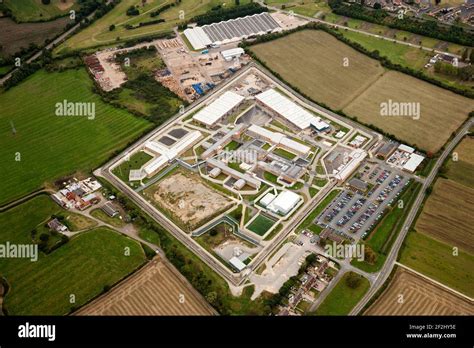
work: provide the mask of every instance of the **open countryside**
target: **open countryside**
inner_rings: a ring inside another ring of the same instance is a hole
[[[474,310],[474,304],[465,298],[447,290],[432,282],[401,267],[398,267],[389,287],[383,294],[363,315],[470,315]]]
[[[214,315],[215,313],[211,306],[184,281],[181,275],[174,270],[167,262],[156,258],[137,272],[106,294],[100,297],[75,313],[75,315],[185,315]]]
[[[77,172],[90,170],[108,158],[113,151],[123,146],[146,130],[150,125],[147,121],[135,117],[124,110],[117,109],[105,103],[91,91],[92,84],[87,74],[83,69],[56,73],[50,73],[39,71],[21,85],[0,95],[0,103],[2,107],[0,131],[3,141],[0,150],[0,157],[5,168],[0,173],[0,202],[6,202],[40,188],[46,182]],[[56,116],[56,103],[65,101],[95,103],[95,119],[89,119],[85,116],[70,117],[66,116]],[[41,95],[41,98],[32,98],[31,95]]]

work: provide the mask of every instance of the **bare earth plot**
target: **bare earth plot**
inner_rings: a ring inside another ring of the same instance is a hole
[[[399,72],[389,71],[380,78],[344,109],[345,114],[358,117],[360,121],[372,124],[391,134],[395,134],[399,138],[424,150],[434,152],[438,151],[456,129],[467,119],[468,115],[474,108],[474,101]],[[401,116],[381,116],[381,103],[390,101],[397,102],[420,102],[420,117],[417,121],[411,117]]]
[[[27,48],[32,43],[42,45],[47,38],[53,38],[62,32],[66,24],[70,22],[69,18],[60,18],[49,22],[33,23],[24,23],[18,24],[9,18],[0,18],[0,43],[3,47],[0,55],[9,56],[17,52],[22,48]]]
[[[233,202],[220,193],[205,185],[200,177],[194,174],[190,173],[185,174],[180,171],[169,176],[147,189],[145,193],[147,197],[152,199],[152,203],[165,210],[175,218],[179,224],[184,225],[190,228],[194,228],[205,222],[231,206]]]
[[[474,315],[474,304],[466,299],[451,292],[403,268],[398,268],[394,277],[389,286],[380,297],[368,310],[364,315]],[[400,294],[403,296],[403,303],[399,303]]]
[[[356,51],[325,32],[313,30],[304,30],[270,42],[252,46],[251,50],[274,71],[281,75],[288,83],[299,88],[304,93],[316,101],[321,102],[336,110],[344,108],[351,101],[377,80],[384,71],[383,67],[376,61]],[[348,66],[343,66],[346,58]]]
[[[474,255],[474,216],[472,213],[474,210],[474,190],[451,180],[439,178],[436,183],[432,193],[426,202],[422,212],[417,222],[415,227],[417,231],[428,235],[442,241],[451,246],[456,246]]]
[[[147,265],[124,281],[107,293],[84,307],[75,313],[75,315],[168,315],[213,315],[216,313],[212,308],[187,282],[179,273],[172,269],[157,257]]]

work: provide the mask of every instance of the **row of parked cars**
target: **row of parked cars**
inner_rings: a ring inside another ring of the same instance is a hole
[[[343,226],[359,211],[366,202],[368,200],[365,198],[359,198],[351,207],[342,217],[342,218],[337,221],[337,226]]]

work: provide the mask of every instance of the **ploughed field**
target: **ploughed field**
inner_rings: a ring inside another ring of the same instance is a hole
[[[420,276],[399,266],[389,286],[374,304],[365,313],[365,315],[474,315],[474,304],[468,300]]]
[[[212,308],[187,282],[182,275],[172,268],[168,263],[163,261],[156,257],[144,267],[121,283],[106,294],[98,298],[75,313],[77,315],[175,315],[212,315],[216,313]]]

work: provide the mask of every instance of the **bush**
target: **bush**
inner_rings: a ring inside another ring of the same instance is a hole
[[[347,277],[346,280],[346,285],[351,288],[354,289],[358,288],[360,285],[362,281],[362,276],[352,272],[350,272]]]

